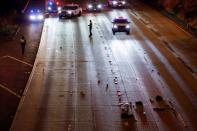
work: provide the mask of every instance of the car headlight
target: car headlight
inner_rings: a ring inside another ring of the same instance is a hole
[[[117,3],[117,1],[113,1],[113,4],[116,5]]]
[[[96,6],[100,9],[101,7],[102,9],[102,5],[99,4],[99,5]]]
[[[129,27],[130,29],[130,25],[126,25],[127,30]]]
[[[39,20],[43,20],[44,18],[45,17],[41,14],[39,14],[38,17]]]
[[[61,7],[56,8],[59,10],[57,11],[61,11]]]
[[[51,11],[53,9],[50,7],[48,7],[48,10]]]
[[[68,14],[72,14],[72,11],[67,11]]]
[[[89,9],[93,8],[93,7],[90,3],[88,6]]]
[[[122,4],[126,4],[126,2],[124,1],[122,1]]]
[[[36,18],[36,16],[35,15],[31,15],[29,16],[30,20],[35,20]]]
[[[116,25],[114,25],[114,28],[117,29],[119,27]]]

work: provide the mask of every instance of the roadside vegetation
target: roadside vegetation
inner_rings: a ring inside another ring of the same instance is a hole
[[[179,21],[179,23],[181,23],[187,26],[187,28],[189,28],[196,32],[197,32],[197,0],[141,0],[144,2],[149,3],[154,6],[165,11],[172,17],[173,17]]]

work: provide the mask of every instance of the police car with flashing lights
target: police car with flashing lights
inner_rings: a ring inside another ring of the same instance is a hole
[[[89,1],[87,4],[87,11],[91,11],[89,12],[94,11],[101,11],[103,7],[102,4],[97,1]]]
[[[112,30],[114,36],[116,32],[126,32],[128,36],[130,33],[130,22],[128,21],[129,20],[123,17],[117,17],[111,22],[113,23]]]
[[[63,6],[58,12],[59,18],[62,19],[60,18],[70,17],[77,16],[81,16],[82,12],[82,8],[77,4],[67,4]]]
[[[127,4],[125,0],[108,0],[108,6],[111,7],[115,7],[119,8],[126,7],[126,3]]]
[[[47,4],[47,12],[50,13],[57,13],[58,11],[59,9],[60,11],[60,6],[58,5],[59,4],[52,1],[49,1]]]
[[[41,10],[37,9],[31,9],[29,13],[29,20],[32,21],[36,21],[34,22],[39,21],[43,21],[44,19],[44,14]]]

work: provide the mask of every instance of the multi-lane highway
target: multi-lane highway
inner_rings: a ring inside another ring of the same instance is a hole
[[[196,99],[197,87],[196,74],[197,60],[197,40],[173,22],[154,10],[143,4],[133,1],[130,6],[130,9],[110,9],[100,13],[83,13],[82,17],[77,17],[70,19],[60,20],[57,18],[49,18],[45,20],[40,45],[34,67],[28,82],[23,96],[13,122],[11,130],[16,131],[61,131],[65,130],[72,131],[113,131],[120,130],[125,131],[138,130],[155,131],[159,130],[163,131],[188,130],[193,131],[197,129],[197,120],[196,113],[197,103]],[[129,36],[124,33],[118,33],[114,36],[111,29],[112,23],[112,19],[117,16],[123,16],[129,19],[131,26],[131,32]],[[134,116],[122,120],[121,113],[120,104],[126,102],[130,103],[130,111]],[[88,38],[89,33],[88,28],[89,20],[93,20],[93,38]],[[161,96],[164,101],[156,101],[155,96]],[[138,104],[142,102],[143,105]]]

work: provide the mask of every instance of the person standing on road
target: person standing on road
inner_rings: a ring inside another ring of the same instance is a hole
[[[92,21],[90,19],[90,22],[88,26],[89,26],[89,37],[93,36],[92,35]]]
[[[25,37],[23,35],[20,40],[21,47],[22,51],[22,55],[23,55],[25,51],[26,41]]]

